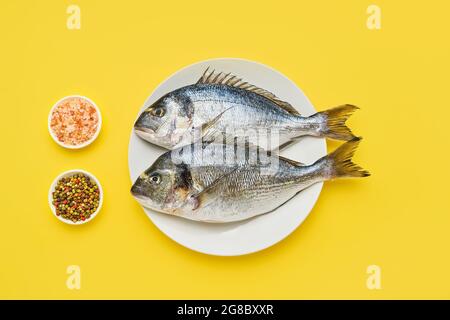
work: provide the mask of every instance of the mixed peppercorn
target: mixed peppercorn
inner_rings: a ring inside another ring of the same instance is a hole
[[[74,222],[83,221],[90,218],[90,216],[98,209],[100,197],[100,192],[97,185],[89,177],[84,174],[74,174],[74,175],[60,179],[57,183],[55,190],[53,193],[53,204],[56,210],[56,215]]]

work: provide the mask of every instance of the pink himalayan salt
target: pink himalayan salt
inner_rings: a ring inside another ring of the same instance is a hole
[[[98,113],[94,106],[88,101],[82,98],[76,97],[72,97],[64,100],[55,107],[52,113],[50,127],[57,139],[64,144],[75,146],[83,143],[91,139],[97,131],[98,125]]]

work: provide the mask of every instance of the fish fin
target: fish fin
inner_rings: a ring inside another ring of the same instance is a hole
[[[350,141],[355,137],[348,126],[346,126],[345,122],[355,111],[359,109],[358,107],[350,104],[346,104],[324,111],[312,116],[320,115],[324,116],[326,123],[325,128],[321,132],[325,137],[340,140]]]
[[[202,137],[206,137],[205,141],[211,139],[207,137],[213,135],[217,135],[218,130],[213,126],[220,120],[224,113],[233,108],[234,107],[230,107],[220,113],[215,117],[209,121],[202,124],[201,129]]]
[[[299,161],[293,160],[288,158],[282,157],[284,156],[279,156],[279,159],[292,165],[297,167],[301,166],[305,166],[305,164]]]
[[[225,112],[233,108],[234,107],[230,107],[222,112],[212,119],[204,123],[198,127],[192,127],[188,134],[192,135],[191,136],[191,143],[197,141],[197,137],[201,137],[201,141],[206,145],[214,141],[216,137],[220,131],[213,126],[218,123]],[[174,146],[173,150],[174,149],[185,146],[187,143],[182,140],[181,142]]]
[[[278,150],[282,150],[290,146],[291,145],[296,143],[304,137],[304,135],[299,135],[301,136],[297,136],[290,138],[291,139],[287,141],[279,146],[278,145]]]
[[[330,154],[320,159],[316,162],[325,162],[325,178],[330,179],[350,177],[363,177],[370,176],[370,173],[359,166],[355,164],[351,161],[356,149],[360,142],[362,138],[356,137],[351,140],[345,143],[338,148]]]
[[[191,203],[193,212],[201,206],[205,207],[219,197],[221,193],[215,192],[217,188],[224,179],[232,174],[240,168],[238,167],[219,177],[206,187],[204,189],[197,192],[193,193],[188,196],[188,203]]]
[[[197,84],[218,84],[225,85],[242,89],[255,93],[266,98],[270,100],[276,104],[290,114],[299,116],[301,114],[290,104],[282,100],[277,97],[272,93],[267,90],[261,88],[244,81],[236,76],[230,73],[216,72],[213,70],[209,72],[209,67],[208,67],[197,82]]]
[[[280,150],[282,150],[286,148],[298,140],[296,139],[292,139],[282,144],[277,148]]]
[[[234,136],[228,135],[216,128],[211,128],[203,135],[202,139],[203,147],[204,148],[208,145],[215,142],[215,143],[226,144],[231,144],[232,139],[234,139]]]

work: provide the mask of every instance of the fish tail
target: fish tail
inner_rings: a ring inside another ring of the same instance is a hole
[[[363,177],[370,176],[370,173],[352,162],[352,158],[358,145],[362,138],[356,137],[351,140],[345,143],[338,148],[333,152],[326,156],[318,160],[317,162],[321,162],[321,166],[323,170],[325,180],[340,178],[357,177]]]
[[[316,114],[322,119],[323,124],[320,131],[320,135],[329,138],[339,140],[349,141],[355,138],[349,127],[345,124],[346,120],[357,110],[359,109],[358,107],[350,104],[345,104]]]

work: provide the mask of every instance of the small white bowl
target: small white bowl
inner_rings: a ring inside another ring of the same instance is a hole
[[[48,120],[48,130],[51,136],[56,143],[61,146],[68,149],[80,149],[89,145],[97,138],[101,129],[102,123],[102,118],[100,110],[96,104],[90,99],[84,96],[78,95],[70,95],[64,97],[56,102],[52,107],[49,113]],[[88,140],[83,143],[76,145],[69,145],[62,142],[58,140],[51,127],[51,120],[54,109],[63,101],[71,98],[78,98],[83,99],[87,101],[94,106],[98,115],[98,122],[97,129],[95,133],[92,138]]]
[[[103,200],[103,190],[99,181],[94,175],[84,170],[80,169],[75,169],[64,172],[55,178],[50,187],[48,195],[48,199],[49,205],[53,213],[53,215],[61,221],[68,224],[75,225],[79,225],[84,224],[94,219],[100,210],[102,206]],[[53,197],[52,195],[55,190],[57,184],[60,179],[70,176],[75,174],[83,174],[87,176],[95,182],[98,187],[99,191],[99,204],[97,209],[90,217],[90,218],[83,221],[79,221],[75,222],[56,215],[56,209],[53,203]]]

